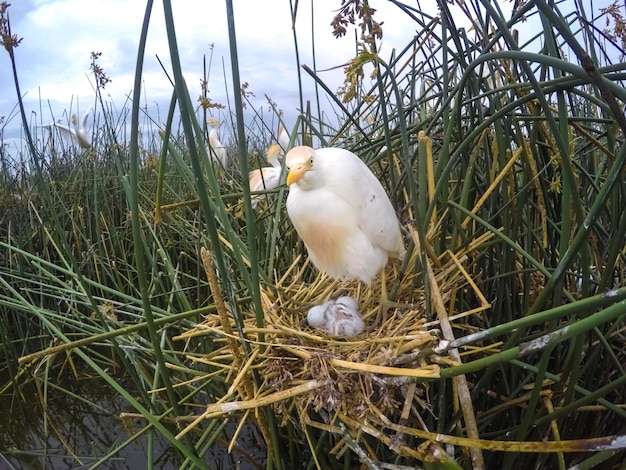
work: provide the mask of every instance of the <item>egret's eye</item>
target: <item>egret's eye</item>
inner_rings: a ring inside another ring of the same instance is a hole
[[[311,157],[308,162],[310,166],[313,166],[313,157]]]

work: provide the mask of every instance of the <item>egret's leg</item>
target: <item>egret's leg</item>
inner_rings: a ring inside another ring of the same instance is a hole
[[[389,303],[389,299],[388,294],[386,282],[386,270],[384,266],[381,272],[381,291],[380,302],[381,304],[385,303]]]
[[[389,299],[388,294],[386,283],[386,276],[385,267],[382,268],[381,275],[381,290],[379,302],[379,306],[377,314],[375,319],[373,323],[368,330],[370,331],[382,324],[386,323],[387,319],[387,313],[392,304]]]

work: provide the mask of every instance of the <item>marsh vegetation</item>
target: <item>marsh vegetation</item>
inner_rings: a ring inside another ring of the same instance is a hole
[[[164,465],[160,449],[168,447],[177,468],[395,468],[623,468],[626,437],[626,154],[624,5],[617,2],[598,11],[545,0],[498,4],[487,0],[438,1],[439,15],[431,17],[405,2],[390,1],[415,22],[416,36],[402,49],[382,58],[376,47],[389,24],[363,1],[336,2],[335,35],[354,22],[361,33],[341,91],[328,90],[313,69],[305,68],[303,78],[319,80],[319,96],[303,98],[298,122],[287,124],[297,142],[346,148],[358,154],[384,184],[401,222],[408,252],[402,262],[388,266],[388,285],[396,303],[386,311],[386,321],[349,340],[310,329],[301,322],[310,306],[331,297],[353,293],[369,326],[377,318],[379,287],[330,280],[312,267],[283,207],[288,188],[281,184],[254,208],[246,178],[276,138],[280,113],[276,109],[260,121],[253,109],[243,107],[246,86],[231,55],[234,95],[230,112],[234,132],[225,169],[207,154],[205,117],[219,110],[198,107],[182,77],[170,2],[163,1],[172,57],[173,98],[166,122],[155,124],[141,117],[141,74],[148,14],[140,40],[134,95],[128,114],[114,112],[101,97],[106,75],[93,57],[99,118],[88,150],[72,147],[51,153],[37,131],[26,137],[23,154],[11,156],[0,146],[0,390],[6,421],[0,428],[0,456],[9,468],[51,468],[59,454],[73,466],[123,468],[125,451],[141,440],[149,469]],[[125,432],[80,451],[55,409],[58,403],[76,403],[76,414],[102,413],[113,418]],[[38,415],[42,433],[55,436],[55,449],[28,438],[22,448],[15,429]],[[9,60],[19,53],[19,41],[10,35],[3,10],[2,33]],[[332,101],[334,114],[316,112],[321,102]],[[458,28],[459,11],[473,28]]]

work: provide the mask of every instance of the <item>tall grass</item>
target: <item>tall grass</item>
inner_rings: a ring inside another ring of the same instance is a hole
[[[128,405],[123,417],[130,439],[92,456],[92,469],[112,459],[137,436],[148,435],[148,468],[155,466],[153,448],[158,437],[177,449],[181,468],[205,468],[212,450],[225,441],[236,442],[236,433],[221,416],[203,419],[203,409],[225,401],[262,403],[253,412],[242,410],[231,417],[258,430],[258,465],[273,468],[352,468],[363,466],[462,468],[619,468],[623,461],[626,420],[624,327],[626,315],[625,119],[623,10],[586,11],[581,2],[567,15],[564,3],[529,0],[509,14],[490,1],[438,2],[440,16],[432,18],[407,3],[390,1],[415,22],[416,36],[402,49],[382,58],[377,32],[394,26],[350,1],[343,3],[339,18],[353,18],[364,29],[342,93],[334,94],[310,66],[303,68],[319,87],[313,112],[303,96],[298,139],[351,149],[367,162],[388,190],[418,261],[405,260],[391,292],[409,280],[413,290],[395,301],[423,305],[423,319],[440,330],[441,339],[417,355],[439,363],[438,379],[415,379],[425,393],[406,402],[404,420],[354,424],[348,416],[325,416],[326,410],[309,408],[309,422],[297,422],[292,407],[264,403],[271,380],[263,376],[270,314],[266,310],[268,291],[280,299],[282,280],[295,274],[304,287],[318,284],[315,270],[303,263],[307,256],[284,211],[286,188],[280,187],[255,212],[245,177],[267,145],[276,126],[263,122],[251,136],[242,102],[233,3],[228,1],[235,127],[231,167],[223,169],[212,163],[181,69],[170,2],[164,4],[174,86],[170,109],[159,138],[140,124],[142,56],[153,2],[148,1],[139,45],[128,148],[112,109],[99,98],[102,121],[89,152],[66,153],[53,161],[34,136],[28,150],[29,168],[18,176],[3,153],[1,191],[2,215],[0,278],[1,392],[19,398],[28,385],[37,385],[42,410],[54,394],[73,396],[68,380],[95,374]],[[442,304],[435,272],[451,253],[466,253],[464,268],[476,287],[448,286],[453,294]],[[215,313],[231,331],[208,328],[201,336],[184,335]],[[319,107],[327,97],[335,103],[333,119]],[[297,3],[292,8],[296,46],[299,26]],[[536,34],[520,41],[529,24],[536,25]],[[491,307],[480,311],[478,288]],[[389,433],[398,436],[398,446],[384,444]],[[458,27],[460,20],[471,22],[471,30]],[[178,106],[181,126],[172,120]],[[20,50],[10,47],[12,63]],[[456,319],[455,312],[477,312]]]

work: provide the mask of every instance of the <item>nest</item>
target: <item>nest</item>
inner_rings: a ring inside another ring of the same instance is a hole
[[[270,434],[261,407],[271,406],[280,426],[292,425],[303,431],[312,446],[311,428],[328,431],[340,437],[333,451],[339,457],[347,447],[367,455],[376,454],[371,446],[371,438],[363,439],[364,433],[376,439],[399,455],[425,459],[432,450],[406,445],[405,436],[430,435],[421,416],[431,408],[428,392],[429,381],[440,378],[440,365],[454,363],[449,356],[436,354],[434,348],[442,336],[442,320],[449,327],[451,321],[483,310],[489,306],[464,268],[468,255],[447,253],[429,263],[432,304],[438,306],[437,312],[426,312],[423,288],[417,286],[417,275],[400,275],[399,266],[391,264],[387,267],[386,280],[397,302],[381,307],[381,279],[368,288],[357,282],[337,282],[320,272],[312,283],[302,282],[302,275],[307,263],[294,262],[291,269],[273,285],[263,288],[261,294],[265,315],[263,328],[259,328],[253,312],[244,312],[243,328],[240,332],[226,305],[219,311],[220,293],[215,290],[218,313],[209,315],[196,328],[181,335],[176,339],[187,339],[201,335],[211,334],[224,345],[205,357],[193,356],[192,360],[212,366],[229,386],[228,392],[193,420],[187,431],[205,419],[212,419],[239,412],[246,418],[254,415],[269,447]],[[334,336],[310,327],[305,318],[311,306],[348,294],[357,300],[367,331],[353,337]],[[475,292],[480,307],[467,312],[454,312],[455,298],[459,290]],[[418,258],[416,249],[404,272],[413,274]],[[204,251],[203,256],[210,283],[215,275],[209,266],[208,253]]]

